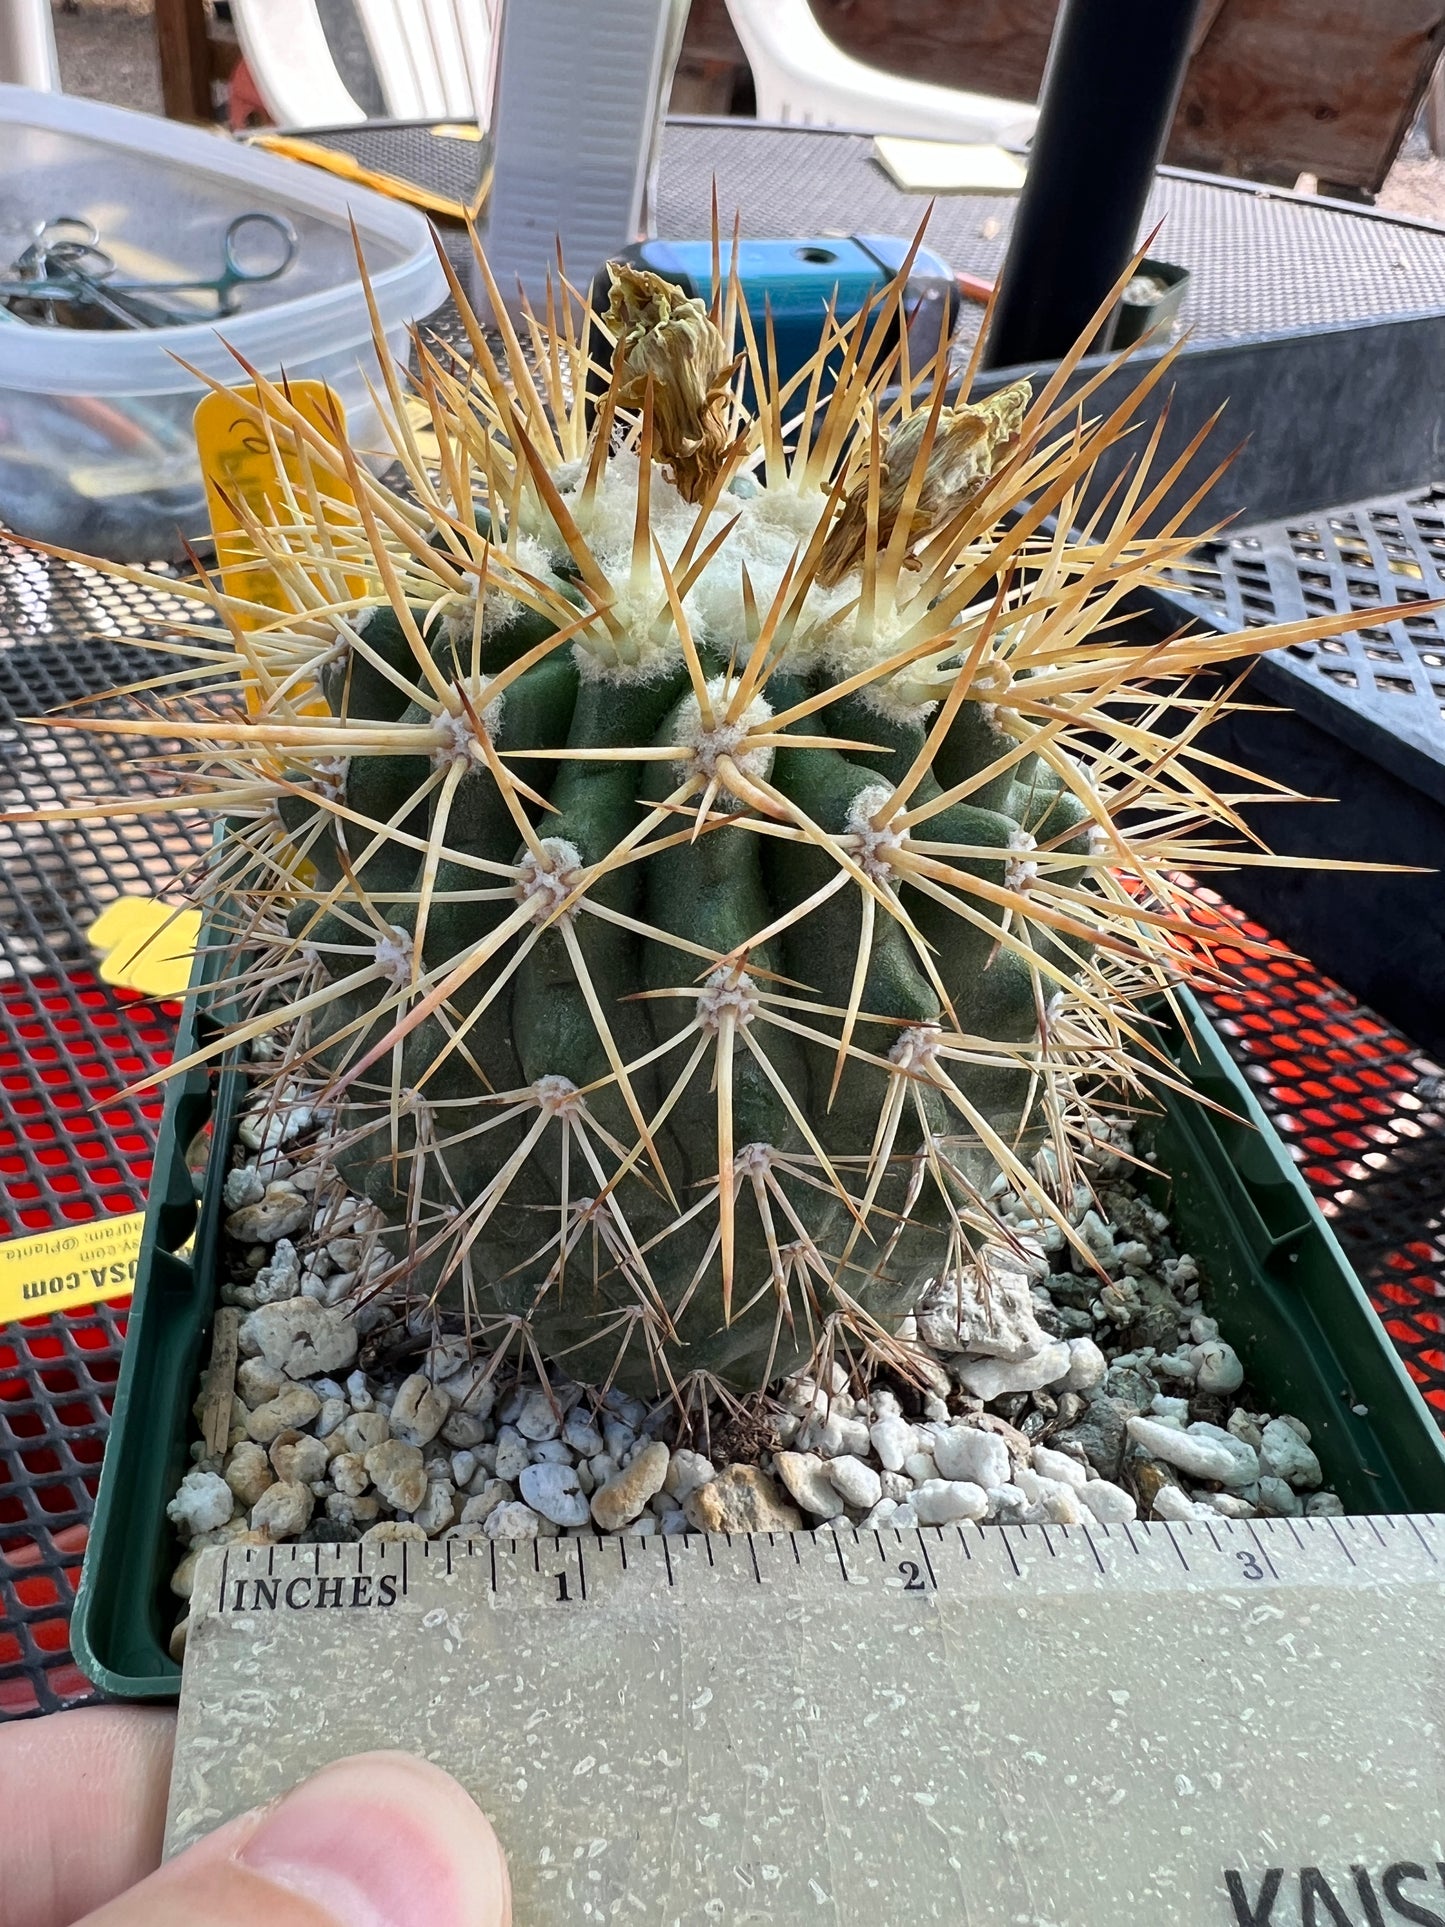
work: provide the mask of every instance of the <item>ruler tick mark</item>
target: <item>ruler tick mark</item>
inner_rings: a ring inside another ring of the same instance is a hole
[[[1165,1534],[1180,1560],[1181,1564],[1185,1570],[1189,1570],[1188,1562],[1174,1535],[1170,1522],[1164,1521],[1164,1528]]]
[[[1373,1519],[1367,1517],[1366,1523],[1374,1533],[1377,1540],[1382,1548],[1386,1546],[1386,1540],[1379,1530]]]
[[[226,1591],[229,1567],[229,1548],[223,1553],[223,1559],[218,1610],[224,1612]]]
[[[579,1583],[581,1600],[585,1603],[587,1598],[587,1588],[582,1547],[582,1541],[579,1537],[576,1542]]]
[[[749,1532],[746,1537],[755,1579],[758,1585],[762,1585],[762,1578],[758,1563],[753,1535]],[[794,1551],[796,1557],[797,1551],[796,1542],[794,1539]]]
[[[1046,1548],[1051,1558],[1058,1558],[1058,1553],[1051,1540],[1048,1529],[1047,1524],[1040,1523],[1039,1530]]]
[[[1248,1536],[1252,1539],[1272,1577],[1278,1580],[1279,1574],[1262,1539],[1251,1522],[1247,1527]]]
[[[710,1568],[715,1569],[715,1558],[712,1552],[710,1536],[705,1534],[703,1540]]]
[[[1095,1541],[1093,1532],[1087,1527],[1081,1528],[1083,1536],[1090,1549],[1096,1565],[1100,1574],[1104,1575],[1106,1570]]]
[[[1413,1518],[1407,1515],[1409,1524],[1432,1562],[1436,1562],[1436,1555]]]
[[[1212,1525],[1207,1522],[1203,1522],[1205,1531],[1207,1532],[1216,1550],[1222,1552],[1223,1549]]]
[[[1350,1565],[1354,1567],[1357,1563],[1339,1532],[1332,1518],[1327,1518],[1327,1522],[1332,1533]]]
[[[667,1573],[667,1582],[670,1588],[675,1582],[669,1548],[667,1542],[667,1537],[662,1535],[661,1542]]]
[[[447,1575],[451,1576],[453,1568],[453,1546],[455,1542],[448,1540],[445,1547],[445,1568]]]
[[[1298,1548],[1304,1551],[1304,1542],[1295,1526],[1293,1521],[1287,1519],[1286,1522]]]
[[[934,1590],[938,1590],[938,1584],[936,1576],[923,1535],[923,1528],[917,1528],[916,1533],[923,1558]]]
[[[966,1559],[971,1562],[972,1555],[962,1526],[960,1524],[956,1529],[960,1544],[964,1552]]]
[[[1127,1522],[1121,1522],[1121,1528],[1132,1551],[1137,1557],[1140,1552],[1140,1547],[1131,1533]]]
[[[402,1544],[402,1554],[401,1593],[404,1598],[408,1590],[409,1542],[403,1539]]]
[[[621,1569],[624,1573],[628,1570],[628,1566],[625,1534],[618,1534],[616,1542],[619,1550]]]
[[[800,1551],[797,1540],[797,1536],[796,1532],[790,1532],[789,1536],[796,1565],[800,1567],[802,1563]]]
[[[839,1539],[836,1531],[830,1531],[841,1575],[846,1584],[849,1580],[849,1576]]]
[[[495,1594],[497,1587],[496,1542],[494,1538],[490,1545],[490,1590]]]
[[[881,1535],[875,1528],[873,1535],[877,1544],[880,1560],[886,1564],[886,1556],[883,1549]]]

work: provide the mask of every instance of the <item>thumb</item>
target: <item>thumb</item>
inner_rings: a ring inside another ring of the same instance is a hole
[[[125,1894],[77,1923],[77,1927],[511,1927],[510,1892],[505,1860],[490,1824],[455,1780],[438,1768],[403,1753],[375,1753],[344,1760],[322,1770],[271,1806],[240,1816],[199,1842]]]

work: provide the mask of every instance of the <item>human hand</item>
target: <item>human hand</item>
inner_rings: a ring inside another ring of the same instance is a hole
[[[502,1850],[487,1821],[452,1777],[425,1762],[401,1753],[374,1753],[335,1763],[268,1807],[239,1817],[159,1867],[174,1729],[174,1716],[161,1710],[105,1707],[0,1725],[0,1802],[4,1839],[0,1860],[0,1922],[5,1927],[511,1927],[510,1889]]]

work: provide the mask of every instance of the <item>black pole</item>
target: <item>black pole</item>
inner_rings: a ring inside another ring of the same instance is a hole
[[[1177,106],[1201,0],[1062,0],[1042,84],[1039,119],[1010,240],[985,356],[988,367],[1055,361],[1072,347],[1138,245],[1145,206]]]

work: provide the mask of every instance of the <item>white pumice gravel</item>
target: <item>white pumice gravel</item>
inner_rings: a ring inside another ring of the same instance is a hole
[[[1141,1517],[1172,1521],[1339,1516],[1345,1508],[1327,1488],[1306,1427],[1291,1415],[1258,1410],[1240,1356],[1201,1305],[1199,1266],[1171,1244],[1169,1222],[1131,1185],[1125,1160],[1106,1150],[1067,1208],[1107,1283],[999,1180],[991,1202],[1009,1237],[958,1280],[931,1286],[900,1333],[915,1369],[858,1380],[839,1363],[778,1382],[747,1427],[754,1441],[740,1458],[715,1449],[732,1428],[722,1406],[681,1435],[671,1412],[614,1390],[598,1398],[554,1373],[547,1382],[469,1345],[458,1323],[411,1311],[375,1283],[385,1268],[376,1211],[315,1164],[306,1140],[322,1127],[302,1102],[250,1112],[224,1193],[232,1240],[220,1297],[243,1313],[230,1435],[222,1455],[191,1446],[192,1465],[168,1509],[182,1550],[172,1589],[185,1598],[198,1549],[218,1535],[257,1543],[483,1537],[522,1539],[562,1532],[784,1531],[844,1525],[902,1532],[974,1521],[1117,1525]]]

